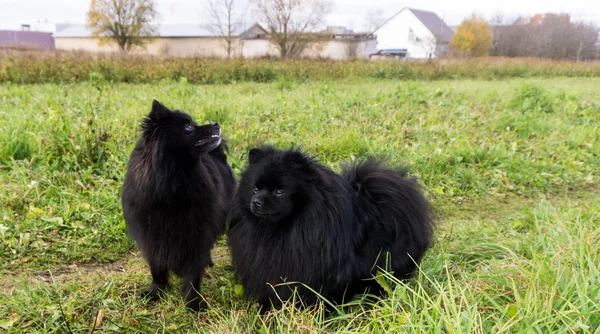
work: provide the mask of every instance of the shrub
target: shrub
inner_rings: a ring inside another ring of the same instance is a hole
[[[512,101],[511,106],[512,108],[526,112],[535,112],[540,111],[548,113],[555,111],[555,100],[553,96],[541,86],[533,84],[529,84],[523,86],[518,89],[515,96]]]
[[[166,80],[178,80],[184,76],[191,84],[219,84],[241,82],[270,82],[283,79],[297,81],[355,78],[422,80],[455,79],[460,78],[483,79],[498,79],[516,77],[550,77],[559,76],[582,77],[600,76],[600,62],[577,63],[532,59],[486,58],[465,60],[455,59],[443,59],[435,61],[425,61],[409,60],[404,62],[355,60],[351,61],[313,60],[240,59],[226,60],[194,58],[163,58],[148,56],[112,54],[95,54],[80,52],[52,51],[10,51],[0,49],[0,82],[28,83],[57,83],[86,81],[99,82],[121,82],[144,83]]]

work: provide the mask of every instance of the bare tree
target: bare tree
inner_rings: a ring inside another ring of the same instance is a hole
[[[497,14],[492,23],[492,44],[491,55],[494,56],[517,57],[523,57],[529,54],[531,57],[536,47],[529,42],[536,36],[531,36],[534,32],[529,26],[529,19],[522,17],[518,17],[510,19],[504,18],[505,17]]]
[[[498,47],[498,39],[495,37],[502,33],[501,28],[501,27],[504,23],[505,19],[504,13],[500,11],[496,11],[489,22],[490,27],[492,34],[492,43],[491,52],[489,52],[493,55]]]
[[[157,35],[156,27],[151,24],[158,19],[159,15],[156,9],[156,3],[152,0],[92,0],[88,14],[88,25],[92,30],[92,36],[99,38],[101,43],[116,43],[122,51],[128,51],[136,46],[143,47],[150,42],[152,37]]]
[[[365,30],[369,32],[373,32],[378,28],[384,23],[386,19],[385,19],[383,11],[380,9],[375,9],[377,10],[372,10],[366,13],[365,17],[364,28]]]
[[[529,24],[533,31],[536,38],[532,38],[530,41],[535,48],[534,56],[554,59],[565,59],[569,57],[570,49],[570,41],[573,33],[571,26],[570,17],[567,15],[546,14],[541,22],[542,23],[531,22]]]
[[[240,9],[239,0],[206,0],[205,5],[207,15],[209,22],[205,25],[207,30],[217,36],[222,37],[221,43],[223,48],[227,53],[227,57],[230,59],[235,49],[236,41],[240,43],[239,47],[241,48],[241,44],[242,39],[239,36],[245,27],[244,17],[245,15],[245,11]]]
[[[301,55],[303,51],[316,41],[317,37],[314,33],[314,30],[323,24],[325,16],[332,11],[332,4],[330,0],[251,0],[255,8],[255,13],[259,20],[265,23],[269,32],[271,43],[279,50],[281,58],[288,58],[297,57]]]
[[[586,23],[580,22],[575,24],[573,28],[574,32],[572,42],[576,51],[575,60],[580,61],[586,59],[594,59],[598,57],[598,53],[597,44],[598,40],[599,28],[593,23]]]

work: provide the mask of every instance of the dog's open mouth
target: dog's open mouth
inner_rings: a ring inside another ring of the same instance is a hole
[[[217,145],[221,142],[221,136],[220,138],[221,133],[221,129],[219,127],[218,132],[218,133],[213,134],[208,137],[205,137],[200,139],[196,141],[195,146],[202,146],[211,143],[216,142],[214,141],[218,142]]]
[[[221,139],[222,138],[218,135],[212,135],[208,138],[198,140],[195,144],[195,146],[201,146],[209,143],[216,140],[220,141]]]

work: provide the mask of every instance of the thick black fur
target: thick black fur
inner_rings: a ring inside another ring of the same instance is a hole
[[[344,166],[342,174],[338,175],[312,158],[295,149],[284,151],[266,146],[249,152],[249,165],[241,176],[239,188],[232,205],[230,230],[228,237],[234,267],[244,287],[245,294],[257,300],[264,308],[277,307],[292,296],[295,288],[301,302],[300,307],[317,303],[318,297],[303,285],[308,286],[326,298],[336,303],[347,301],[354,295],[369,289],[373,293],[381,288],[372,278],[378,268],[386,269],[399,279],[409,278],[431,243],[433,230],[429,203],[421,192],[415,179],[406,177],[405,169],[389,169],[373,159],[361,163]],[[304,284],[279,284],[284,282],[298,282]]]
[[[157,299],[160,292],[168,287],[168,275],[171,271],[183,279],[182,292],[188,307],[198,311],[204,304],[199,291],[202,276],[207,265],[211,263],[210,251],[219,236],[224,232],[228,207],[235,189],[235,181],[232,171],[227,162],[225,142],[220,139],[220,128],[217,123],[197,126],[187,114],[177,110],[171,111],[155,100],[151,111],[142,123],[142,134],[131,155],[122,191],[122,205],[127,227],[149,265],[153,284],[142,294]]]

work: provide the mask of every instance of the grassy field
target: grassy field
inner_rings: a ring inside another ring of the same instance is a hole
[[[272,83],[244,83],[204,86],[192,85],[185,80],[144,84],[108,83],[103,80],[72,84],[0,85],[0,290],[0,333],[45,332],[188,332],[237,333],[257,332],[464,333],[600,333],[600,192],[598,188],[600,161],[600,78],[556,78],[489,81],[468,80],[413,82],[371,79],[304,83],[282,80]],[[153,97],[170,107],[188,111],[198,122],[219,121],[230,144],[230,161],[237,175],[244,168],[248,149],[262,142],[285,146],[299,144],[337,171],[340,161],[372,154],[388,158],[392,164],[406,164],[419,176],[436,208],[436,242],[422,263],[418,277],[406,283],[382,281],[388,296],[376,301],[359,297],[326,318],[321,308],[299,311],[290,307],[259,317],[256,306],[242,298],[222,239],[212,253],[216,265],[209,270],[202,291],[211,307],[198,315],[185,311],[176,288],[159,304],[145,304],[135,294],[151,282],[146,266],[127,235],[120,208],[119,194],[130,150],[137,139],[140,120],[149,111]]]

